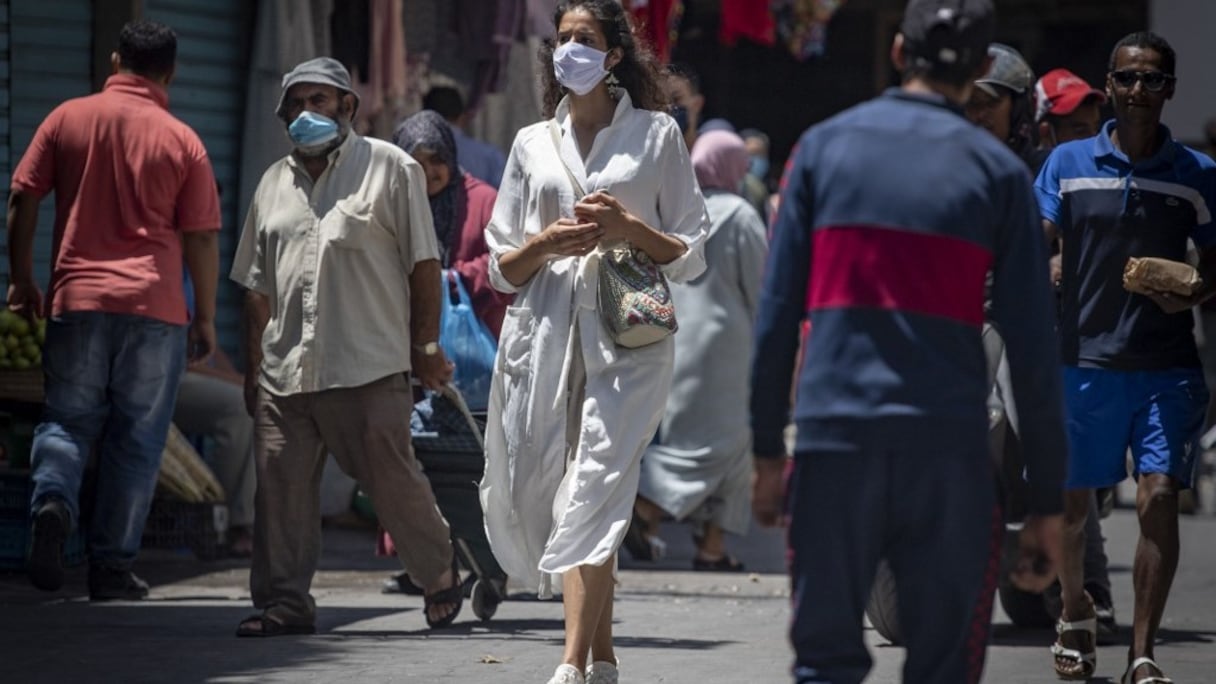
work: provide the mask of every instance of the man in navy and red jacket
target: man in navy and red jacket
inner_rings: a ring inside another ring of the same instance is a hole
[[[1051,583],[1058,551],[1067,454],[1046,247],[1026,166],[1005,145],[961,116],[973,81],[985,73],[995,20],[991,0],[911,0],[891,52],[904,84],[807,131],[790,160],[774,231],[758,321],[751,403],[757,474],[754,505],[762,524],[777,522],[785,450],[782,433],[789,421],[789,383],[797,351],[799,322],[812,321],[797,386],[795,460],[788,487],[794,611],[790,637],[796,652],[796,682],[861,682],[872,663],[863,641],[862,616],[880,558],[888,560],[899,588],[900,617],[907,644],[905,682],[976,682],[982,671],[999,562],[1000,529],[987,441],[987,368],[981,343],[986,275],[992,271],[992,317],[1004,332],[1024,434],[1029,511],[1013,581],[1026,590],[1040,591]]]

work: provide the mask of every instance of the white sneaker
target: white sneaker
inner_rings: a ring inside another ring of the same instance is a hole
[[[596,661],[589,665],[586,674],[586,684],[618,684],[619,680],[618,662],[614,663],[605,661]]]
[[[574,666],[567,664],[562,664],[556,669],[554,674],[547,684],[586,684],[583,675]]]

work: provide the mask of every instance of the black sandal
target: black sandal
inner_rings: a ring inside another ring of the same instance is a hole
[[[743,563],[729,554],[725,554],[720,558],[713,560],[708,560],[698,557],[694,557],[693,562],[693,571],[721,572],[743,572],[745,568]]]
[[[662,540],[657,537],[655,527],[648,523],[635,507],[632,514],[629,526],[623,540],[623,544],[634,560],[654,562],[663,556],[665,551],[665,545]]]
[[[454,556],[452,566],[452,574],[454,578],[454,584],[447,588],[424,596],[424,612],[428,627],[432,629],[440,629],[450,626],[459,614],[464,600],[464,588],[459,576],[457,560]],[[443,604],[455,605],[455,609],[447,615],[437,620],[432,620],[430,614],[430,607]]]
[[[264,614],[257,614],[249,617],[239,623],[236,632],[236,637],[273,637],[291,635],[308,635],[316,633],[315,625],[290,625],[281,622]],[[258,628],[252,628],[256,624]]]

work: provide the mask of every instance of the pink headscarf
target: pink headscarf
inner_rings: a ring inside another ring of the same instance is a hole
[[[720,189],[737,193],[749,166],[749,156],[742,138],[733,132],[724,130],[713,130],[698,135],[691,152],[691,158],[696,177],[702,189]]]

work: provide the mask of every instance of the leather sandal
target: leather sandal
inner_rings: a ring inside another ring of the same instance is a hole
[[[1056,625],[1057,639],[1050,649],[1053,656],[1053,666],[1058,677],[1067,680],[1086,680],[1091,678],[1096,668],[1096,635],[1097,625],[1096,616],[1092,616],[1076,621],[1066,621],[1061,617]],[[1064,647],[1058,638],[1067,632],[1087,632],[1090,636],[1090,650],[1083,652],[1077,649],[1072,649]],[[1079,670],[1074,671],[1062,670],[1060,660],[1070,661],[1070,663],[1080,666]]]
[[[257,638],[293,635],[308,635],[317,633],[315,625],[292,625],[283,623],[265,614],[257,614],[249,617],[239,623],[236,632],[236,637],[252,637]]]
[[[1152,658],[1146,657],[1142,657],[1134,660],[1130,665],[1120,680],[1121,684],[1173,684],[1173,680],[1164,676],[1163,670]],[[1146,665],[1163,674],[1159,675],[1152,675],[1132,681],[1132,677],[1134,672],[1141,667]]]
[[[451,570],[454,580],[453,585],[445,589],[424,596],[424,609],[426,621],[429,628],[434,629],[440,629],[451,625],[459,614],[464,600],[464,588],[460,578],[457,561],[454,556]],[[430,607],[447,604],[456,606],[449,614],[437,620],[432,620],[430,613]]]
[[[745,568],[744,564],[732,555],[725,554],[719,558],[711,560],[703,558],[699,556],[695,556],[692,563],[692,567],[694,571],[720,572],[743,572]]]

